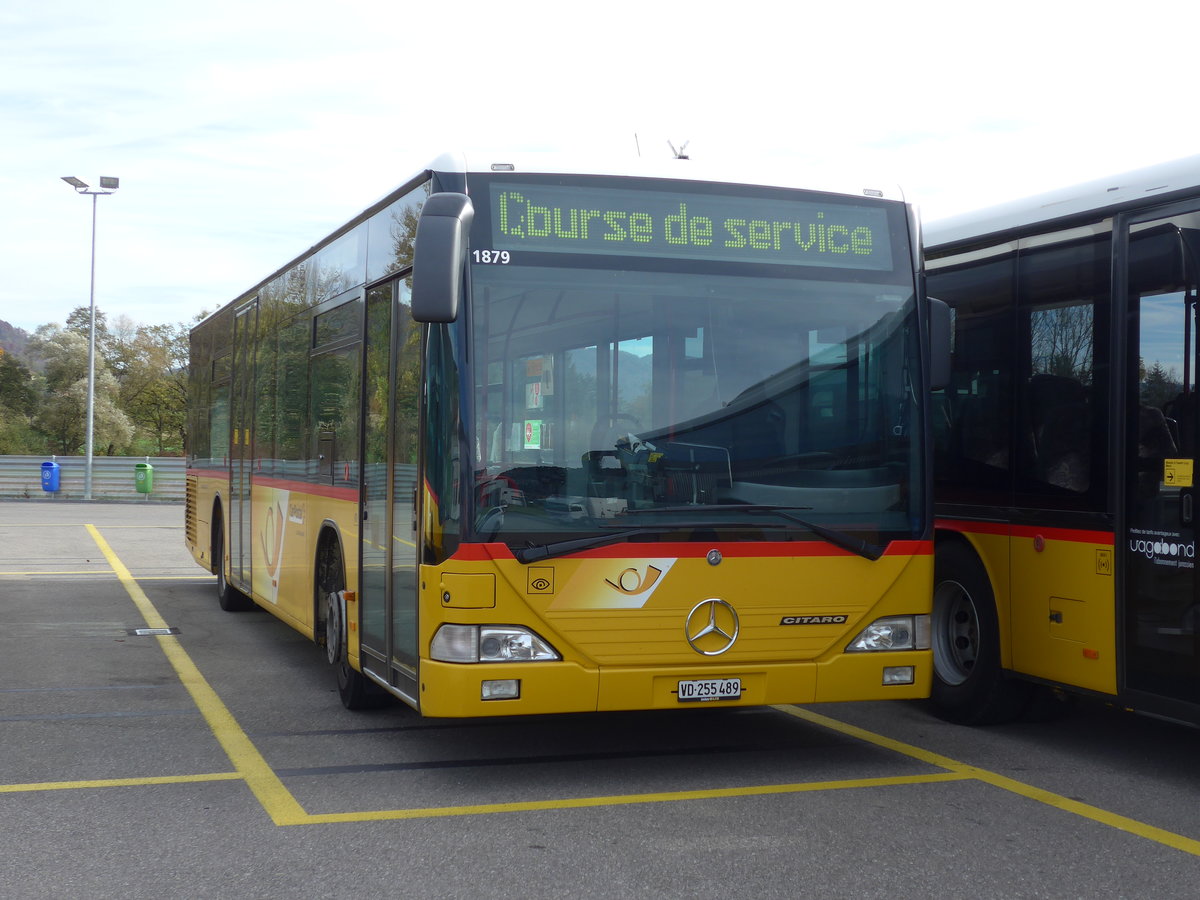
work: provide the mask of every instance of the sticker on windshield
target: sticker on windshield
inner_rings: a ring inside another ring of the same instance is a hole
[[[524,449],[542,449],[542,429],[543,425],[542,420],[525,420],[524,425]]]

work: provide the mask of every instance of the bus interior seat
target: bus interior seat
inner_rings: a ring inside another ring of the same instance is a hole
[[[1031,377],[1028,382],[1029,412],[1029,426],[1028,437],[1031,441],[1035,477],[1042,482],[1076,493],[1086,492],[1090,483],[1090,421],[1086,390],[1079,380],[1069,376],[1039,374]]]
[[[959,416],[959,447],[963,459],[979,463],[994,468],[1007,470],[1009,466],[1009,434],[1006,426],[1008,405],[1007,399],[992,393],[967,397],[962,403]]]
[[[666,442],[661,448],[663,455],[660,461],[664,478],[665,501],[672,504],[705,503],[716,502],[723,490],[732,486],[732,473],[730,453],[726,448],[680,442]]]

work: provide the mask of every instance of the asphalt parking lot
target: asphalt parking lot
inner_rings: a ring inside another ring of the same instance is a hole
[[[970,730],[940,722],[917,703],[881,703],[510,719],[424,720],[400,705],[364,713],[344,711],[320,650],[264,612],[224,613],[217,607],[214,579],[193,564],[183,544],[182,505],[0,502],[0,607],[5,611],[0,689],[0,826],[5,840],[0,891],[10,898],[403,896],[424,897],[1195,897],[1200,880],[1200,732],[1085,703],[1063,720]]]

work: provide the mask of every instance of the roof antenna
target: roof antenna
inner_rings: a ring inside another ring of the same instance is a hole
[[[689,142],[691,141],[685,141],[677,150],[669,139],[667,142],[672,151],[674,158],[682,160],[687,160],[691,157],[685,152]]]
[[[641,158],[640,143],[639,136],[636,131],[634,134],[635,141],[635,145],[637,149],[637,154],[638,158]]]

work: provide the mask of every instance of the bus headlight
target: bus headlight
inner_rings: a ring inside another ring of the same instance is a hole
[[[560,660],[560,656],[546,641],[528,629],[517,626],[483,626],[446,624],[439,628],[431,643],[430,654],[432,659],[447,662],[461,663]]]
[[[865,652],[930,649],[930,615],[911,615],[886,617],[876,620],[863,629],[846,648],[846,652]]]

